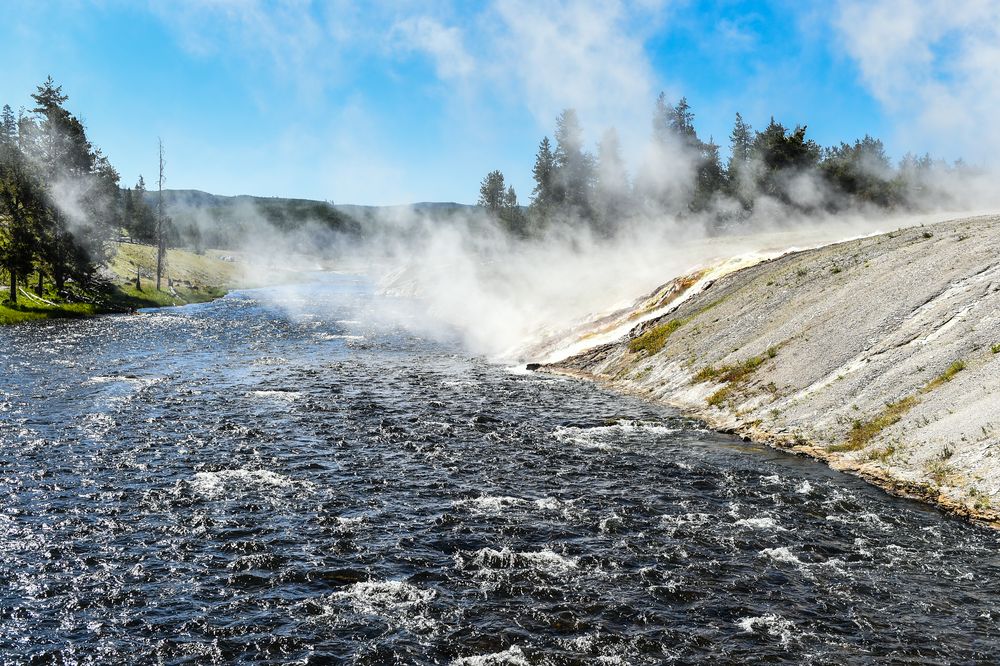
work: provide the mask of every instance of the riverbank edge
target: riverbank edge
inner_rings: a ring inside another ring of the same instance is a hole
[[[0,303],[0,326],[13,326],[36,322],[70,319],[84,319],[100,316],[133,314],[142,309],[153,309],[211,302],[227,295],[236,287],[229,285],[214,287],[206,287],[202,289],[171,293],[160,291],[154,293],[161,298],[152,297],[133,289],[131,293],[125,291],[118,286],[114,287],[115,293],[107,301],[100,303],[83,301],[73,302],[51,302],[47,304],[39,300],[26,303],[19,299],[19,303],[14,307],[7,301]]]
[[[956,501],[939,492],[930,484],[899,479],[872,465],[859,464],[807,438],[800,432],[777,434],[753,424],[737,421],[735,425],[724,422],[718,415],[678,401],[652,398],[640,390],[631,389],[587,372],[566,368],[553,364],[536,367],[537,372],[596,383],[613,392],[638,398],[651,403],[675,408],[684,416],[701,422],[713,431],[738,437],[744,440],[785,452],[808,457],[826,464],[832,469],[861,479],[891,495],[916,501],[933,507],[949,515],[980,525],[1000,530],[1000,511],[977,509]],[[734,414],[726,413],[731,418],[736,418]]]
[[[891,495],[917,501],[934,507],[946,514],[986,527],[1000,530],[1000,511],[978,509],[956,501],[939,492],[931,484],[911,481],[895,477],[872,465],[860,464],[809,439],[799,431],[777,434],[755,424],[743,422],[731,411],[724,413],[727,418],[735,420],[735,424],[726,422],[719,415],[679,401],[652,398],[640,390],[630,388],[591,373],[552,365],[539,365],[536,372],[597,383],[603,387],[618,394],[633,396],[645,401],[674,408],[686,417],[700,421],[712,430],[777,450],[808,457],[827,464],[830,468],[859,478]]]
[[[0,325],[13,325],[34,321],[85,318],[111,314],[129,314],[140,310],[209,302],[222,297],[234,290],[250,285],[242,255],[234,250],[212,249],[196,252],[179,248],[168,248],[166,255],[166,265],[160,290],[155,287],[158,262],[156,245],[116,241],[105,265],[100,269],[97,285],[87,291],[67,284],[69,295],[59,299],[48,282],[46,292],[38,296],[30,285],[34,279],[20,286],[17,306],[10,307],[8,291],[0,291]]]

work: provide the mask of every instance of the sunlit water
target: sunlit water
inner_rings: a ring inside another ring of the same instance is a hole
[[[1,329],[0,340],[0,661],[15,663],[285,663],[636,664],[786,660],[791,663],[960,662],[1000,660],[997,533],[949,519],[915,503],[896,499],[818,464],[711,433],[663,408],[610,394],[591,384],[513,372],[469,356],[454,345],[422,340],[373,316],[379,301],[357,277],[332,276],[312,286],[236,293],[215,303],[141,314]],[[268,303],[273,296],[295,307],[291,313]]]

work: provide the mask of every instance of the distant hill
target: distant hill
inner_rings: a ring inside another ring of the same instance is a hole
[[[294,237],[303,250],[322,250],[341,239],[366,237],[378,233],[383,221],[428,218],[444,221],[461,215],[476,214],[478,207],[449,202],[423,202],[401,206],[335,205],[331,202],[303,199],[244,195],[224,196],[196,190],[163,190],[165,212],[177,231],[179,244],[207,247],[230,248],[240,246],[251,234],[262,235],[268,227]],[[151,191],[146,194],[147,203],[155,208],[158,193]]]

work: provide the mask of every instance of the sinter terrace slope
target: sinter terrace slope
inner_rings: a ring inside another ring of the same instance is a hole
[[[635,327],[626,337],[542,369],[599,379],[613,387],[677,405],[722,429],[824,459],[836,468],[854,472],[887,489],[933,502],[957,513],[1000,526],[1000,217],[979,217],[908,229],[791,254],[727,275],[684,300],[674,311]]]

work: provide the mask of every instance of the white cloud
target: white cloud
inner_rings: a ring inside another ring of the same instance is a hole
[[[406,50],[417,50],[425,52],[432,57],[436,65],[437,77],[444,79],[466,79],[474,74],[475,62],[464,46],[464,37],[461,30],[455,27],[447,27],[436,19],[425,16],[407,18],[400,21],[394,26],[391,35],[392,42],[400,45]]]
[[[896,122],[905,142],[912,145],[925,145],[942,154],[954,157],[960,155],[984,163],[997,164],[996,156],[1000,150],[1000,126],[995,121],[1000,103],[1000,4],[994,0],[966,0],[958,3],[947,0],[840,0],[834,23],[847,53],[858,62],[863,82]]]
[[[650,113],[659,84],[645,48],[645,41],[662,21],[666,5],[663,1],[642,3],[499,0],[477,16],[449,26],[439,20],[425,16],[401,19],[392,34],[403,48],[424,53],[433,60],[439,77],[464,92],[476,92],[484,102],[526,107],[540,127],[551,128],[561,109],[575,107],[594,138],[605,128],[617,124],[627,151],[634,155],[639,145],[648,138]]]
[[[338,46],[330,39],[330,31],[309,0],[285,0],[278,2],[253,0],[150,0],[150,8],[174,33],[181,47],[193,55],[203,58],[229,58],[247,77],[259,77],[264,69],[269,74],[288,82],[305,95],[317,95],[338,75]]]

